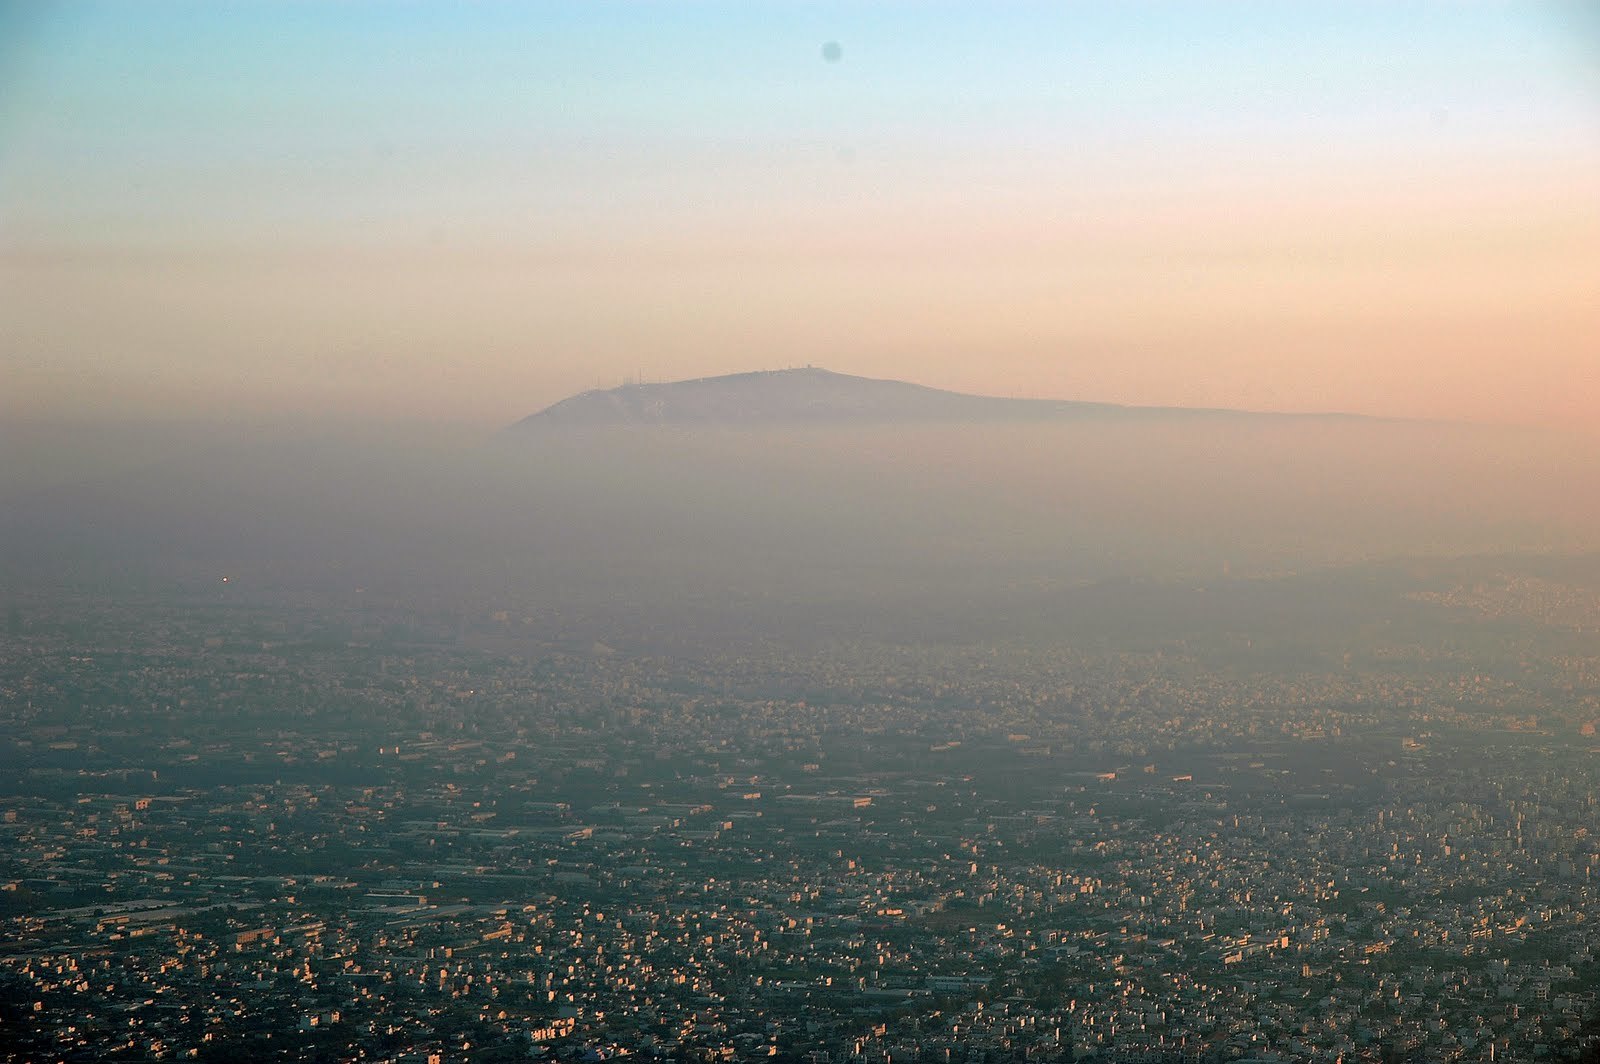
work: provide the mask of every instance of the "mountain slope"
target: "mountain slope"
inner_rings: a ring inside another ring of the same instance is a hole
[[[989,397],[946,391],[900,381],[872,379],[809,367],[744,373],[667,383],[637,384],[578,393],[518,422],[515,427],[675,424],[745,424],[1046,421],[1095,417],[1277,417],[1226,410],[1126,406],[1104,403]]]

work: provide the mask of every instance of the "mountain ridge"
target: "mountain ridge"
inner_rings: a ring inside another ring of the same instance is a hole
[[[687,424],[723,425],[893,423],[898,422],[1004,422],[1075,420],[1089,418],[1211,418],[1381,420],[1348,413],[1280,413],[1204,407],[1135,406],[1103,402],[985,396],[940,389],[901,380],[861,377],[808,366],[756,371],[659,383],[633,383],[576,393],[514,423],[511,430],[557,427]]]

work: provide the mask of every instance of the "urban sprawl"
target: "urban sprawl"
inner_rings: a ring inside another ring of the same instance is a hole
[[[1588,1037],[1600,945],[1600,657],[1515,647],[1494,665],[1379,637],[1350,653],[1277,663],[1240,652],[1225,664],[1176,644],[1117,650],[1039,646],[756,648],[690,657],[524,640],[515,610],[420,614],[383,606],[327,608],[191,600],[17,599],[1,636],[0,1039],[7,1060],[768,1060],[817,1064],[1000,1061],[1543,1061],[1574,1055]],[[1469,590],[1413,604],[1472,626],[1541,599],[1510,589],[1499,597]]]

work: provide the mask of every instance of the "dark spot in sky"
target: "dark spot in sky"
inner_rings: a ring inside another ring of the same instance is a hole
[[[821,52],[822,56],[827,62],[834,63],[838,62],[842,57],[842,49],[838,42],[834,41],[828,41],[822,47]]]

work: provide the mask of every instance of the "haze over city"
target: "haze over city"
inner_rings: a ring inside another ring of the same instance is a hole
[[[768,1064],[1594,1064],[1600,1053],[1600,100],[1600,20],[1592,3],[0,3],[0,1061]]]

